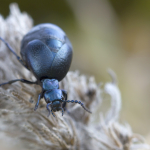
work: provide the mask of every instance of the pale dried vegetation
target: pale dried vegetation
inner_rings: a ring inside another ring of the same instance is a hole
[[[144,140],[140,135],[132,133],[131,127],[127,124],[122,125],[118,121],[119,114],[121,107],[121,96],[115,80],[115,76],[112,71],[109,72],[113,80],[111,83],[107,83],[103,86],[96,84],[94,77],[88,77],[81,75],[77,72],[69,72],[60,84],[60,88],[64,89],[68,91],[68,99],[80,100],[93,112],[90,114],[83,109],[80,105],[74,104],[68,104],[67,106],[69,113],[65,112],[64,116],[62,117],[60,112],[55,113],[56,117],[51,116],[47,117],[48,112],[45,108],[46,104],[43,99],[40,103],[40,106],[37,111],[33,111],[39,92],[40,94],[40,87],[36,85],[29,85],[21,83],[17,83],[0,87],[0,150],[25,150],[29,149],[36,150],[59,150],[63,149],[76,150],[121,150],[144,149],[150,149],[149,145],[145,144]],[[13,3],[10,7],[10,14],[5,20],[0,14],[0,36],[4,38],[16,51],[19,56],[20,46],[20,42],[24,34],[32,27],[33,23],[32,18],[25,13],[21,13],[17,5]],[[34,81],[35,79],[32,74],[24,68],[21,65],[2,42],[0,42],[0,83],[18,78],[22,78]],[[111,106],[107,113],[99,112],[103,106],[101,105],[105,97],[110,98]]]

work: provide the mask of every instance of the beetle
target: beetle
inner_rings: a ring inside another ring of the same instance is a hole
[[[41,24],[37,25],[30,30],[23,38],[21,42],[21,48],[20,55],[21,53],[21,58],[19,57],[11,47],[4,39],[0,37],[0,39],[16,57],[19,62],[27,69],[33,73],[37,80],[34,82],[23,79],[17,79],[9,81],[5,83],[0,84],[0,86],[8,84],[11,84],[18,81],[28,84],[36,84],[41,86],[42,90],[38,97],[38,99],[34,109],[35,110],[37,109],[41,98],[44,98],[46,103],[47,103],[46,107],[49,113],[48,115],[49,117],[50,113],[50,111],[55,118],[53,111],[55,112],[61,110],[62,112],[62,116],[65,109],[66,103],[76,103],[80,104],[83,108],[85,110],[90,113],[91,113],[85,106],[83,103],[77,100],[67,100],[67,93],[64,89],[59,89],[59,83],[66,75],[70,67],[72,59],[73,52],[71,43],[70,42],[64,31],[56,25],[48,23],[43,23],[45,24]]]

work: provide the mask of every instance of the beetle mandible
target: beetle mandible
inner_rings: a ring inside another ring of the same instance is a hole
[[[67,93],[64,89],[59,89],[59,83],[66,75],[70,67],[70,66],[72,59],[73,52],[72,50],[72,46],[68,38],[62,29],[57,26],[53,24],[47,23],[43,24],[40,24],[32,28],[23,38],[21,44],[21,49],[20,53],[22,58],[19,57],[11,47],[4,39],[0,37],[0,40],[3,41],[8,48],[16,57],[19,62],[27,69],[33,73],[37,80],[34,82],[23,79],[17,79],[9,81],[5,83],[0,84],[0,86],[7,84],[11,84],[18,81],[28,84],[36,84],[41,86],[42,90],[38,97],[38,99],[34,109],[35,111],[38,107],[40,99],[44,97],[45,100],[47,104],[46,107],[49,112],[48,117],[50,113],[50,111],[54,117],[53,111],[55,112],[61,110],[62,112],[62,116],[65,109],[66,103],[77,103],[81,105],[87,112],[91,113],[85,106],[83,103],[77,100],[67,100]]]

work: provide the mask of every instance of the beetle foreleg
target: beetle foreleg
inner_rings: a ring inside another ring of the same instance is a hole
[[[62,105],[62,107],[65,111],[66,109],[66,103],[65,101]]]
[[[63,90],[62,90],[64,97],[65,100],[67,100],[67,91]],[[66,103],[65,101],[62,105],[62,107],[64,110],[65,112],[67,110],[66,105]],[[67,111],[67,112],[68,112],[69,111]]]
[[[52,116],[53,115],[55,117],[54,113],[53,113],[51,109]]]
[[[65,100],[67,100],[67,91],[63,90],[62,90]]]
[[[63,117],[64,110],[62,107],[62,115]]]
[[[47,117],[51,116],[50,115],[50,111],[51,112],[49,108],[49,105],[51,105],[51,103],[48,103],[46,107],[49,112],[49,113]]]
[[[44,94],[40,93],[38,97],[38,100],[35,106],[34,110],[35,112],[38,107],[40,101],[43,96],[42,95]],[[50,103],[49,102],[49,104],[50,104]]]
[[[65,101],[62,105],[63,110],[67,112],[69,114],[70,114],[69,110],[66,108],[66,103]]]

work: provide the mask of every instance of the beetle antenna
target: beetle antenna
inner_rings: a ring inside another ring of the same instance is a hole
[[[69,103],[69,102],[73,103],[77,103],[81,105],[83,109],[90,113],[92,113],[92,112],[88,110],[82,102],[77,100],[65,100],[65,102]]]

